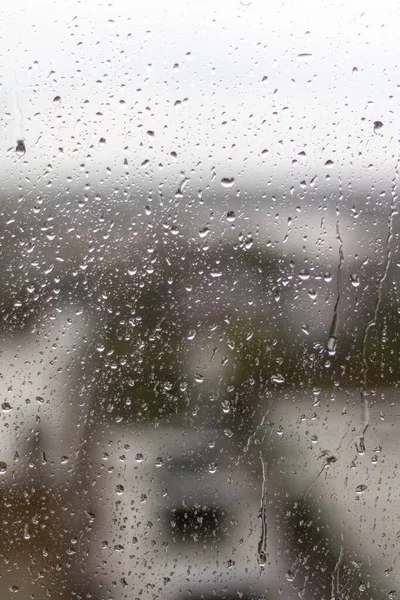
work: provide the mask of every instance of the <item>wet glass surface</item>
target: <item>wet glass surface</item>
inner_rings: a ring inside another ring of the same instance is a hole
[[[59,2],[23,0],[6,6],[1,17],[0,119],[2,124],[0,218],[0,493],[2,533],[0,544],[0,597],[21,599],[182,600],[302,598],[306,599],[395,599],[399,590],[399,428],[400,270],[398,198],[399,114],[398,16],[396,5],[321,3],[205,2]]]

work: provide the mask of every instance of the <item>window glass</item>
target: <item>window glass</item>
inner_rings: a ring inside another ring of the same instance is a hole
[[[398,392],[400,339],[398,158],[399,154],[399,18],[396,2],[318,2],[242,0],[160,2],[22,0],[4,4],[1,19],[0,117],[1,121],[0,270],[0,481],[2,533],[0,544],[0,598],[112,600],[312,599],[396,599],[399,586]]]

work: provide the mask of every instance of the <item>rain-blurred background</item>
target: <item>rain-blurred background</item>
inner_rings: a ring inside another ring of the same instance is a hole
[[[398,59],[400,17],[396,3],[234,0],[163,2],[27,0],[4,2],[0,12],[1,191],[0,196],[0,382],[1,396],[0,475],[0,598],[122,600],[301,599],[395,599],[400,591],[399,551],[400,505],[398,429],[400,425],[398,402],[400,332],[398,183],[400,74]]]

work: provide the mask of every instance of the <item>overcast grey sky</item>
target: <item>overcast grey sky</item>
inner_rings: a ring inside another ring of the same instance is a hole
[[[349,2],[235,0],[196,2],[192,0],[164,2],[160,0],[143,2],[109,1],[20,0],[8,3],[2,13],[0,115],[3,134],[0,149],[3,190],[16,190],[19,184],[27,195],[50,183],[56,194],[71,185],[99,189],[99,182],[105,182],[105,189],[157,189],[161,184],[172,197],[184,177],[189,178],[189,196],[200,190],[221,192],[221,179],[235,177],[234,187],[226,191],[227,202],[220,210],[243,205],[243,197],[235,198],[239,190],[280,190],[296,199],[307,187],[319,208],[318,194],[337,194],[339,181],[346,188],[389,192],[382,202],[388,208],[399,147],[400,101],[398,54],[400,29],[396,2],[353,1]],[[288,235],[287,215],[292,218],[293,207],[281,203],[280,221],[268,217],[268,227],[258,233],[262,244],[273,238],[297,249],[307,229],[307,245],[319,254],[322,235],[328,257],[337,253],[335,203],[330,204],[331,215],[325,222],[310,200],[307,210],[295,215],[296,221]],[[348,253],[354,255],[366,225],[342,215],[342,232]],[[192,222],[195,232],[210,218],[205,208]],[[380,203],[370,202],[367,210],[376,210],[386,226],[387,216]],[[27,150],[25,157],[16,155],[15,146],[18,138],[24,138]],[[242,225],[251,232],[261,218],[255,213]],[[216,219],[213,226],[216,239],[226,224]],[[374,121],[381,121],[384,127],[374,134]]]
[[[30,173],[40,174],[50,161],[58,175],[75,174],[90,152],[92,159],[92,178],[106,176],[105,167],[112,168],[111,180],[118,181],[126,157],[139,178],[161,181],[175,171],[194,169],[203,181],[210,177],[213,166],[221,177],[234,175],[237,179],[257,181],[261,186],[278,175],[288,183],[324,172],[323,164],[332,159],[331,176],[348,173],[367,181],[384,180],[394,171],[393,155],[398,153],[399,106],[399,32],[396,2],[285,2],[193,1],[101,2],[95,1],[21,0],[8,3],[2,14],[1,118],[2,124],[1,162],[3,174],[12,179],[22,166],[18,157],[7,151],[19,137],[25,137]],[[373,134],[373,121],[383,121],[382,136]],[[178,152],[177,161],[171,160],[170,151]],[[145,168],[139,169],[144,160],[150,161]],[[103,136],[106,140],[104,147],[98,143]],[[145,133],[154,130],[154,138]],[[60,103],[52,101],[60,95]]]

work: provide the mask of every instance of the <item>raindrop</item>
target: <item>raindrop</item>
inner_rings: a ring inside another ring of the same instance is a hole
[[[324,281],[327,282],[333,281],[332,280],[332,274],[329,272],[325,272],[323,278],[324,276]]]
[[[158,457],[155,462],[156,467],[161,467],[163,465],[163,461],[162,457]]]
[[[24,156],[26,152],[26,148],[25,144],[23,140],[17,140],[16,148],[15,150],[18,156]]]
[[[337,339],[333,336],[330,336],[328,340],[327,346],[328,354],[332,356],[336,354],[337,343]]]
[[[143,454],[141,453],[137,453],[135,458],[138,463],[141,463],[143,460]]]
[[[359,287],[360,283],[359,278],[357,274],[351,274],[350,277],[351,282],[352,286],[356,288]]]
[[[309,291],[308,289],[308,294],[310,298],[314,301],[316,299],[317,295],[317,293],[315,289],[310,289]]]
[[[327,160],[324,165],[325,167],[330,168],[332,167],[334,163],[333,162],[332,160]]]
[[[258,555],[258,564],[262,567],[264,567],[266,563],[266,553],[262,550]]]
[[[61,97],[58,95],[53,98],[53,103],[57,106],[59,106],[61,103]]]
[[[209,464],[208,470],[211,475],[217,471],[217,463],[213,462]]]
[[[4,461],[0,461],[0,475],[5,474],[7,470],[7,465]]]
[[[4,412],[8,412],[12,409],[11,405],[7,402],[3,402],[1,406],[1,407]]]
[[[205,237],[209,234],[210,230],[208,227],[203,227],[199,232],[200,239]]]
[[[379,121],[376,121],[373,123],[374,133],[376,133],[382,129],[383,127],[383,122]]]
[[[286,579],[290,582],[292,582],[293,581],[295,576],[291,570],[288,570],[285,574]]]
[[[304,280],[308,280],[310,278],[310,274],[309,271],[305,270],[301,270],[298,275],[299,279]]]
[[[236,217],[235,216],[235,212],[233,211],[228,211],[226,217],[227,215],[227,220],[230,222],[234,222]]]
[[[230,404],[227,400],[223,400],[221,404],[223,412],[226,414],[229,413],[231,409]]]
[[[356,490],[355,490],[358,495],[362,494],[366,489],[367,491],[367,486],[363,484],[357,486]]]
[[[226,188],[231,188],[233,185],[235,181],[236,180],[232,177],[233,178],[222,178],[221,181],[221,185]]]
[[[285,382],[285,378],[280,374],[273,374],[270,379],[272,383],[277,384],[282,384]]]
[[[116,492],[118,495],[122,495],[124,491],[124,486],[121,484],[117,484],[115,488]]]
[[[298,54],[298,59],[301,61],[306,61],[312,58],[312,54],[308,53],[302,53]]]

